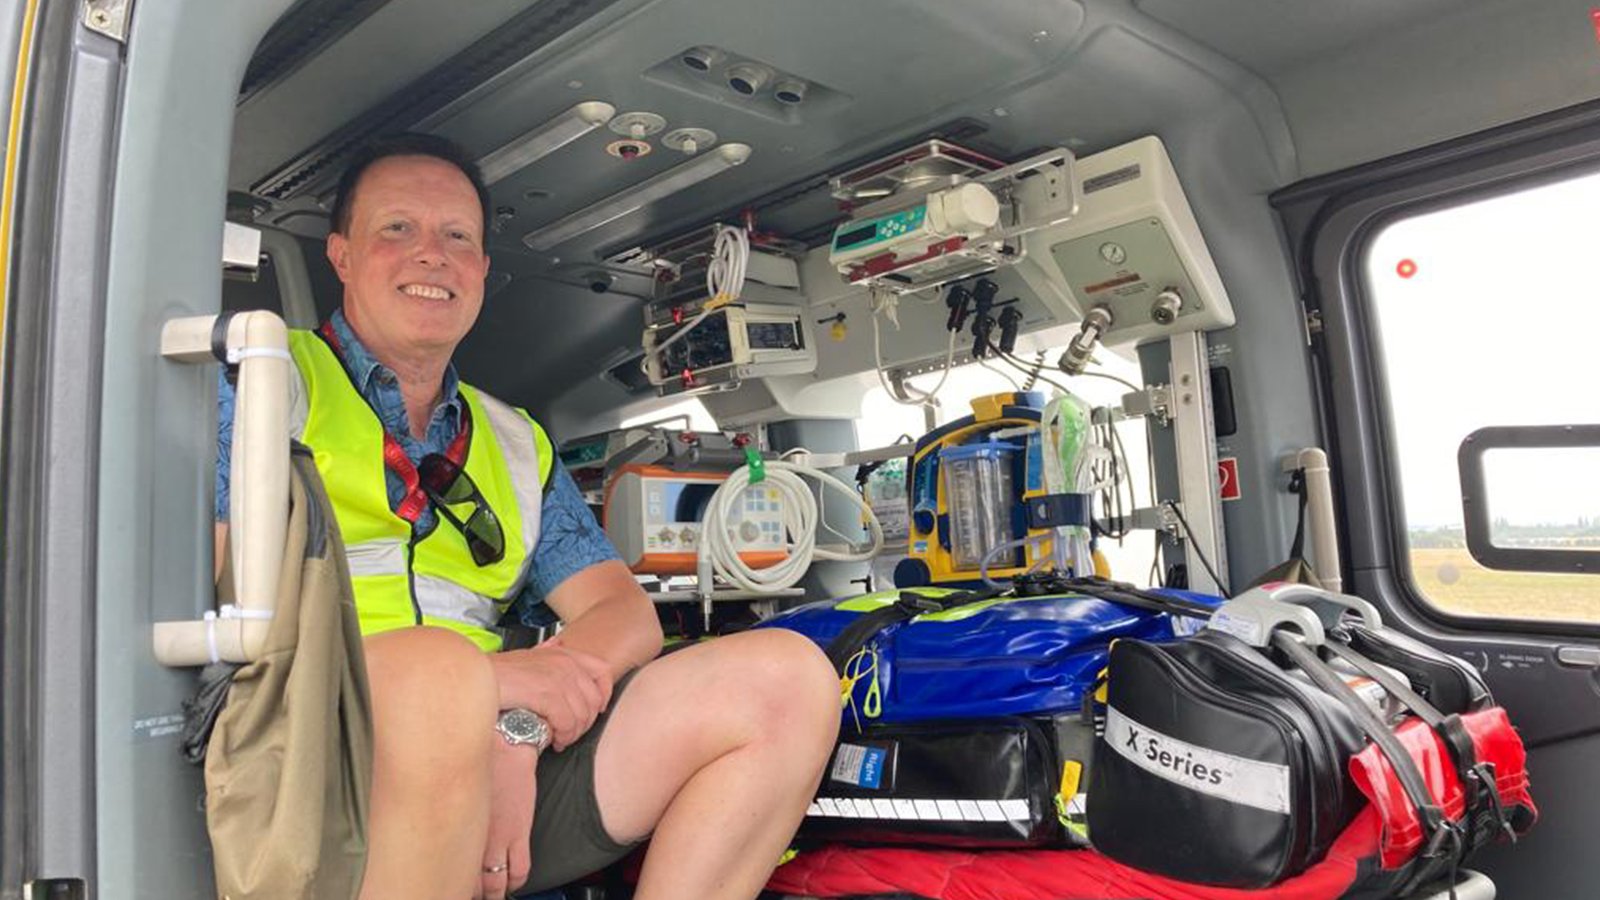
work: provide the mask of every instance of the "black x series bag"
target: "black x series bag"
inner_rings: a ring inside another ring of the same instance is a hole
[[[1404,866],[1384,876],[1406,890],[1450,872],[1478,846],[1525,831],[1536,814],[1528,797],[1522,747],[1474,668],[1395,632],[1346,621],[1333,627],[1320,653],[1290,634],[1273,632],[1270,650],[1260,650],[1222,631],[1208,630],[1182,643],[1119,642],[1111,649],[1105,730],[1092,768],[1087,819],[1096,848],[1119,862],[1171,878],[1222,887],[1263,888],[1300,873],[1320,859],[1371,798],[1384,820],[1385,865]],[[1434,734],[1453,778],[1420,766],[1394,731],[1404,721]],[[1364,796],[1349,768],[1359,761],[1364,778],[1392,777],[1389,788]],[[1406,840],[1422,848],[1407,863]]]
[[[1291,677],[1262,653],[1231,635],[1207,630],[1183,642],[1162,645],[1131,640],[1116,642],[1111,651],[1105,731],[1092,768],[1088,802],[1089,831],[1096,849],[1128,866],[1186,881],[1237,888],[1262,888],[1296,874],[1320,858],[1365,803],[1344,769],[1350,757],[1366,746],[1362,729],[1342,704],[1307,682]]]

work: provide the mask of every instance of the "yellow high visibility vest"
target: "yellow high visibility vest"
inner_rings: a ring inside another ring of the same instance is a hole
[[[417,625],[441,626],[462,634],[487,651],[499,650],[503,638],[493,627],[523,585],[539,535],[543,490],[552,470],[554,452],[545,431],[525,413],[463,383],[458,388],[471,416],[471,433],[464,468],[501,523],[505,541],[504,558],[486,567],[475,564],[463,534],[442,517],[429,535],[417,540],[410,524],[390,509],[385,476],[383,423],[354,386],[334,351],[311,331],[291,331],[288,342],[302,380],[304,421],[297,437],[311,449],[333,507],[346,548],[361,632],[365,636]],[[463,521],[472,513],[471,503],[452,508]]]

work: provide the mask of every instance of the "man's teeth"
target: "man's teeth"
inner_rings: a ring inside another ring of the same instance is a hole
[[[449,290],[438,286],[422,284],[409,284],[401,287],[402,292],[412,296],[428,299],[447,300],[451,298],[452,294]]]

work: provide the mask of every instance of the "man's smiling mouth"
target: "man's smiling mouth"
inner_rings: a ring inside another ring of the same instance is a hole
[[[454,298],[454,292],[437,285],[418,283],[402,285],[400,291],[410,296],[433,300],[449,300]]]

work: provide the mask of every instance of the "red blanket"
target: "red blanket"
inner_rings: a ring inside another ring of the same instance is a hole
[[[1379,819],[1369,806],[1336,840],[1326,858],[1305,872],[1268,889],[1248,890],[1206,887],[1168,879],[1131,869],[1090,850],[971,851],[831,846],[802,854],[774,872],[768,890],[824,898],[906,892],[935,900],[1334,900],[1356,882],[1363,860],[1370,867],[1379,850]]]

